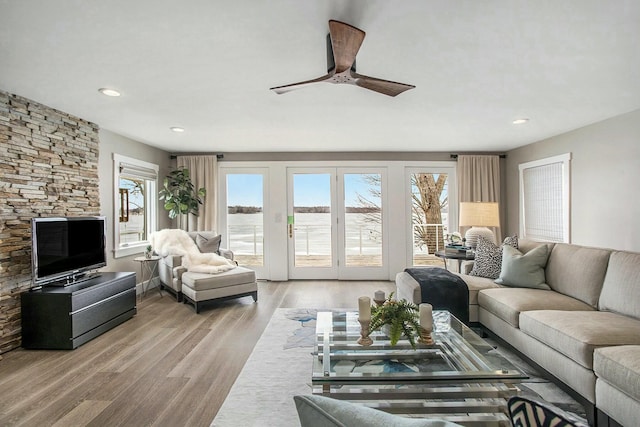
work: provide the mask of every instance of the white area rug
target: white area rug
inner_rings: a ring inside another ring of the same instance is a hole
[[[311,311],[280,308],[276,310],[213,422],[211,426],[220,427],[276,427],[300,426],[293,398],[294,395],[311,394],[310,384],[312,369],[312,363],[313,339],[308,339],[314,335],[316,310]]]

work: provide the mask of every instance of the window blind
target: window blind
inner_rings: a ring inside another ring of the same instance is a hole
[[[569,242],[569,202],[568,167],[569,155],[566,155],[520,165],[520,173],[522,206],[522,236],[529,239],[555,242]]]
[[[128,164],[120,161],[119,169],[121,175],[125,175],[134,177],[138,178],[153,179],[157,179],[157,169],[144,167],[145,166]]]

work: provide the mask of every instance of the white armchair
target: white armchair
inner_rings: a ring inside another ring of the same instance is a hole
[[[169,292],[175,296],[178,302],[182,302],[182,276],[187,270],[182,264],[182,256],[176,255],[169,255],[160,258],[158,266],[158,271],[161,283],[161,288]],[[200,231],[196,232],[188,232],[189,235],[196,243],[201,252],[214,252],[224,257],[233,261],[235,256],[231,250],[219,248],[221,237],[216,232],[208,231]]]

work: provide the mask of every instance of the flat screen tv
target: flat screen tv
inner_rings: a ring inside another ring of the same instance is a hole
[[[64,217],[32,218],[32,278],[33,286],[54,285],[64,285],[72,283],[88,271],[106,266],[106,217],[94,216],[92,217]]]

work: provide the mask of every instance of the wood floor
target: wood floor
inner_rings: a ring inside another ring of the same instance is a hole
[[[0,361],[0,426],[209,426],[276,308],[357,308],[357,297],[364,295],[373,296],[374,291],[380,289],[388,293],[395,290],[394,282],[316,281],[291,281],[287,282],[260,282],[258,304],[248,297],[208,306],[197,316],[191,307],[177,302],[166,294],[162,298],[153,289],[138,303],[138,313],[134,318],[73,351],[38,351],[19,349],[6,353]]]

